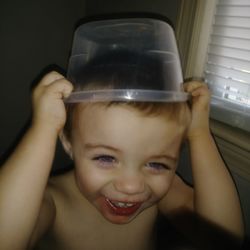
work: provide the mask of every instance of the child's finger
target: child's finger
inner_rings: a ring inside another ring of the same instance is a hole
[[[47,86],[56,81],[64,78],[64,76],[59,73],[55,71],[53,71],[49,73],[44,76],[40,82],[39,85],[43,86]]]
[[[188,82],[184,83],[184,90],[189,93],[193,91],[192,90],[196,88],[200,85],[199,82],[193,82],[195,81],[191,82]]]
[[[203,86],[207,86],[205,83],[196,81],[191,81],[193,82],[188,82],[184,83],[184,90],[189,93],[192,93],[194,90]]]
[[[209,96],[210,94],[210,92],[207,86],[205,85],[201,85],[200,87],[196,88],[191,92],[192,96],[200,96],[198,95],[203,96]]]
[[[50,85],[47,87],[46,91],[53,94],[61,94],[59,95],[63,98],[67,98],[69,96],[73,89],[73,85],[67,80],[64,78],[65,79],[60,79],[56,80]]]

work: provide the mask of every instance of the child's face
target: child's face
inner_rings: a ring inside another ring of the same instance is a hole
[[[132,108],[119,106],[112,106],[107,108],[99,106],[90,106],[78,112],[76,124],[73,133],[72,146],[72,152],[75,163],[75,171],[77,184],[81,193],[85,196],[108,221],[119,224],[128,223],[144,210],[149,207],[156,204],[168,192],[175,173],[182,136],[180,128],[173,122],[168,122],[167,119],[161,116],[154,117],[144,116]]]

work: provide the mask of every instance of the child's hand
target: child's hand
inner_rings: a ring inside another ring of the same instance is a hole
[[[42,129],[48,129],[54,131],[58,134],[64,125],[66,120],[66,112],[64,104],[63,99],[69,96],[72,91],[73,87],[71,83],[65,79],[62,75],[54,71],[44,76],[43,78],[34,90],[32,98],[33,104],[33,116],[32,125],[37,126]]]
[[[188,139],[191,140],[209,133],[209,116],[210,96],[210,92],[207,86],[207,84],[201,82],[195,81],[191,81],[193,82],[188,82],[184,84],[184,87],[185,91],[191,94],[191,114],[192,118],[190,126],[188,132]]]

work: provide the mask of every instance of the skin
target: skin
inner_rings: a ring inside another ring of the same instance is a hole
[[[174,125],[159,117],[152,119],[144,117],[129,109],[122,110],[127,124],[117,114],[122,111],[118,108],[100,112],[95,119],[90,110],[82,115],[85,119],[79,118],[79,124],[71,142],[61,135],[65,149],[73,158],[76,164],[75,171],[50,180],[48,186],[48,179],[54,155],[57,138],[65,123],[66,115],[63,98],[68,96],[72,90],[72,85],[61,75],[55,72],[51,72],[43,78],[33,93],[34,114],[32,124],[12,155],[0,170],[0,242],[3,249],[24,249],[33,245],[48,230],[55,238],[55,249],[100,249],[100,245],[109,249],[117,249],[117,245],[126,249],[146,249],[151,248],[152,231],[158,210],[167,216],[179,229],[192,238],[186,225],[176,220],[176,215],[188,211],[241,239],[244,233],[240,204],[235,186],[220,156],[209,130],[209,91],[204,84],[197,82],[186,83],[185,89],[192,95],[191,111],[192,119],[188,134],[188,140],[190,147],[194,185],[193,189],[184,184],[182,180],[174,174],[176,164],[173,158],[178,158],[181,136],[179,132],[174,133]],[[125,201],[139,201],[143,203],[133,216],[122,218],[110,214],[105,205],[103,197]],[[154,162],[168,164],[170,168],[155,173]],[[111,155],[114,159],[106,161],[95,160],[96,149],[98,154]],[[207,235],[201,249],[209,243],[210,235]],[[164,159],[151,157],[160,154],[167,155]],[[218,239],[209,249],[217,249]],[[147,141],[156,147],[149,147]],[[102,148],[100,144],[109,146]],[[144,138],[138,131],[143,132]],[[93,145],[100,145],[93,149]],[[196,232],[200,232],[198,225]],[[114,138],[109,136],[114,133]],[[124,132],[120,133],[120,127]],[[167,140],[161,140],[162,136]]]
[[[81,193],[85,197],[95,206],[104,217],[113,223],[128,223],[144,210],[154,205],[166,195],[174,178],[183,131],[183,129],[178,129],[178,125],[173,122],[168,122],[163,116],[155,117],[144,117],[137,111],[132,108],[119,106],[107,108],[94,106],[86,109],[78,114],[78,126],[74,130],[73,139],[70,150],[75,162],[75,173],[78,186]],[[130,217],[122,216],[113,216],[105,206],[104,201],[105,197],[115,201],[126,202],[138,202],[142,203],[137,212]]]

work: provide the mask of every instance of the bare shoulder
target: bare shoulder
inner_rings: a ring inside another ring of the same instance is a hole
[[[177,213],[181,210],[185,209],[186,210],[193,211],[193,188],[184,182],[181,177],[176,174],[170,189],[164,198],[159,202],[158,207],[161,213],[167,216],[171,216],[173,214]]]
[[[77,190],[76,187],[76,183],[74,177],[74,172],[72,171],[68,171],[67,173],[50,178],[47,189],[51,196],[55,205],[56,208],[62,200],[65,201],[65,199],[70,199],[73,197]]]

